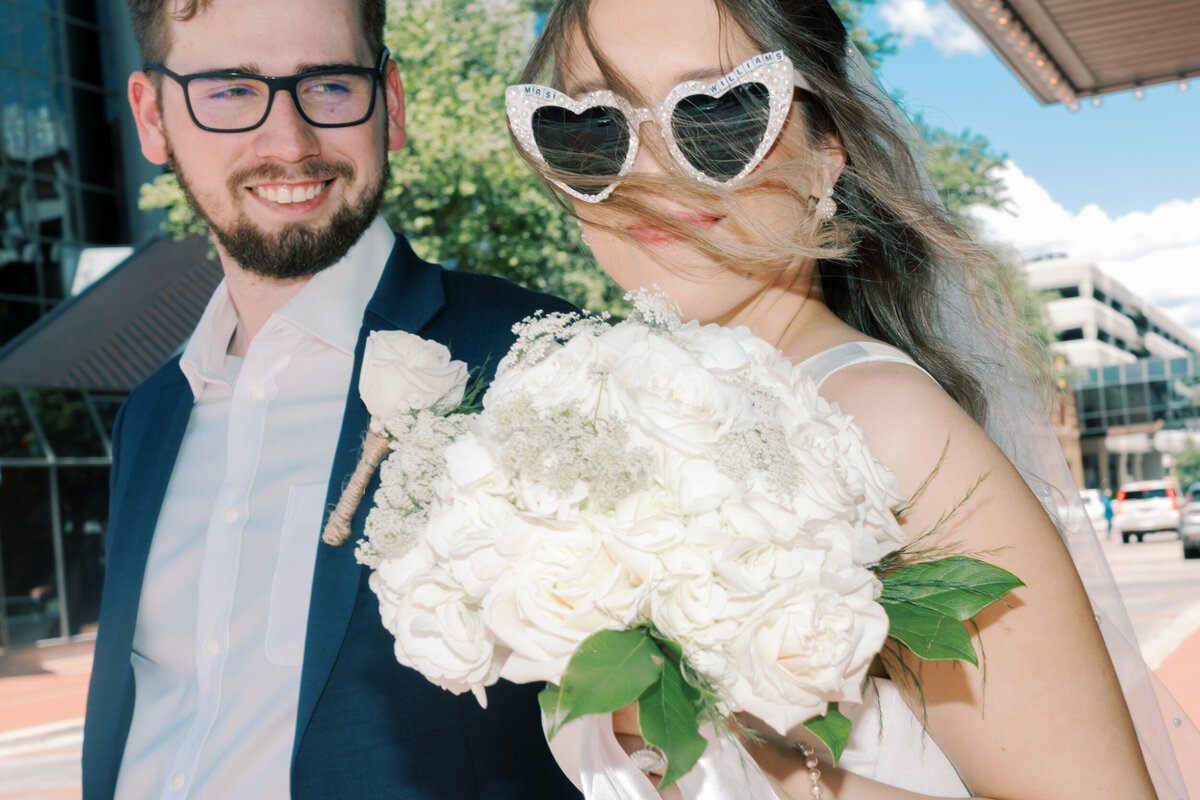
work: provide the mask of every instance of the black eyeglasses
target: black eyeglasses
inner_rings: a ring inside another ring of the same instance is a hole
[[[268,117],[276,91],[287,90],[302,118],[311,126],[329,128],[356,126],[372,116],[379,81],[383,78],[390,51],[384,48],[375,67],[369,68],[354,67],[320,70],[282,77],[269,77],[233,71],[180,75],[157,63],[143,64],[143,71],[155,71],[175,81],[183,88],[187,106],[194,123],[204,131],[234,133],[249,131],[260,127]]]

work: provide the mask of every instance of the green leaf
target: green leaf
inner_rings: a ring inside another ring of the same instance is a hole
[[[883,577],[882,600],[900,602],[938,611],[961,622],[968,620],[1015,588],[1024,585],[1021,581],[1005,570],[970,557],[954,556],[934,561],[905,566]]]
[[[548,682],[546,686],[538,695],[538,702],[543,714],[547,721],[548,738],[552,738],[566,721],[566,710],[563,706],[562,697],[562,687]]]
[[[641,630],[601,631],[584,640],[569,663],[557,696],[538,701],[545,712],[551,703],[547,716],[551,719],[550,737],[554,735],[561,726],[585,714],[613,712],[632,704],[657,680],[662,672],[664,657],[647,633]]]
[[[690,770],[706,749],[707,741],[698,731],[699,724],[697,718],[699,693],[685,681],[677,664],[673,662],[664,666],[658,679],[639,698],[639,722],[644,740],[661,750],[668,763],[658,790],[665,789]]]
[[[805,727],[819,738],[830,749],[835,767],[848,742],[851,728],[851,721],[840,712],[837,703],[833,702],[828,704],[826,715],[813,717],[804,723]]]
[[[897,639],[919,657],[928,661],[962,660],[977,665],[977,657],[966,627],[954,617],[920,605],[881,599],[880,603],[889,617],[889,627],[888,636]]]

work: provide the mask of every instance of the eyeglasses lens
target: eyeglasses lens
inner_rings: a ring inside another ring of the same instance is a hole
[[[672,133],[679,148],[687,159],[697,170],[718,181],[727,181],[737,176],[752,158],[766,132],[770,114],[770,99],[768,87],[762,83],[754,82],[736,86],[718,98],[705,95],[693,95],[685,98],[676,105],[671,120]]]
[[[257,126],[265,117],[270,101],[270,88],[265,82],[251,78],[233,77],[208,77],[192,79],[188,84],[188,94],[191,107],[198,122],[208,128],[233,130]],[[330,73],[311,76],[296,83],[293,90],[303,115],[312,123],[330,125],[352,124],[363,120],[370,109],[374,82],[368,73]]]
[[[558,172],[583,178],[612,178],[618,174],[629,151],[630,137],[625,115],[616,108],[600,106],[589,108],[578,114],[564,108],[555,106],[544,106],[533,112],[532,129],[535,142],[547,164]],[[598,194],[608,184],[595,181],[585,182],[570,187],[583,194]]]

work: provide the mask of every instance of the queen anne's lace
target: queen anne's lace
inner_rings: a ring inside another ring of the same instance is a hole
[[[453,692],[482,691],[497,679],[559,682],[576,647],[595,631],[648,624],[673,641],[722,698],[721,711],[749,710],[782,732],[840,700],[858,700],[869,663],[885,641],[887,618],[877,601],[881,585],[867,566],[904,541],[892,511],[900,505],[892,477],[872,458],[858,429],[820,398],[807,374],[749,331],[680,323],[677,311],[661,293],[641,293],[629,320],[614,325],[602,317],[572,314],[539,315],[516,325],[517,342],[501,363],[479,415],[409,411],[385,422],[393,443],[357,557],[377,570],[370,578],[400,661]]]

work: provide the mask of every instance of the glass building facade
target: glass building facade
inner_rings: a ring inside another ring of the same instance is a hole
[[[131,244],[154,233],[157,221],[136,212],[136,188],[157,172],[141,160],[125,100],[125,79],[138,62],[124,3],[107,0],[0,0],[0,347],[21,345],[20,335],[71,295],[82,254],[89,248]],[[42,640],[89,634],[97,619],[103,570],[111,426],[122,396],[5,384],[0,374],[0,611],[0,651]]]
[[[1200,424],[1200,408],[1197,404],[1198,375],[1196,361],[1190,358],[1144,359],[1133,363],[1087,370],[1087,378],[1074,385],[1081,437],[1105,435],[1110,428],[1119,428],[1161,422],[1166,429],[1185,429]]]
[[[1089,369],[1074,388],[1078,414],[1084,486],[1114,490],[1127,480],[1162,478],[1170,471],[1169,462],[1163,460],[1178,454],[1180,443],[1194,442],[1200,434],[1200,366],[1193,357],[1169,359],[1144,359],[1128,364]]]
[[[123,4],[81,0],[0,0],[0,329],[0,345],[9,341],[69,294],[81,253],[88,246],[122,244],[130,240],[125,204],[123,157],[116,135],[124,98],[118,94],[111,12],[125,13]]]

